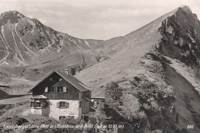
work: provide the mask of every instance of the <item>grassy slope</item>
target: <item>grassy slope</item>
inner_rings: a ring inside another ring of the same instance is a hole
[[[123,39],[116,41],[115,39],[111,39],[111,40],[110,44],[114,46],[111,47],[110,45],[104,47],[106,50],[106,48],[110,50],[110,52],[106,51],[108,53],[112,53],[112,56],[108,59],[104,61],[97,63],[91,67],[85,69],[79,73],[78,73],[76,77],[82,81],[88,86],[92,88],[93,92],[92,95],[96,97],[102,97],[103,95],[102,90],[106,89],[102,86],[106,85],[108,82],[120,79],[122,77],[130,77],[134,76],[138,74],[145,73],[145,70],[141,67],[140,63],[141,57],[153,49],[153,47],[159,43],[161,36],[159,32],[158,33],[158,28],[160,27],[163,20],[167,19],[167,17],[172,15],[177,11],[175,10],[159,18],[152,22],[133,32],[123,37],[120,37]],[[121,38],[116,38],[119,39]]]
[[[24,102],[29,101],[31,96],[29,95],[26,96],[16,97],[5,99],[0,100],[0,104],[15,104]],[[1,94],[1,93],[0,92],[0,94]]]
[[[187,125],[195,125],[194,129],[189,131],[191,133],[195,133],[200,132],[200,129],[196,126],[191,113],[187,108],[185,102],[185,96],[189,96],[188,97],[193,100],[191,100],[192,106],[196,109],[194,110],[199,111],[200,109],[200,98],[199,94],[195,91],[194,87],[183,77],[172,68],[171,67],[167,65],[166,68],[166,82],[174,87],[174,92],[176,97],[176,101],[175,104],[176,110],[179,114],[180,118],[179,122],[179,126],[183,128],[187,128]]]

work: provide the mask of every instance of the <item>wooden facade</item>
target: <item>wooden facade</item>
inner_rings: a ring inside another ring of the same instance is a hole
[[[40,81],[31,91],[33,96],[31,104],[32,109],[33,107],[33,114],[35,111],[34,109],[38,109],[39,103],[34,102],[40,99],[42,105],[41,109],[47,108],[45,109],[48,109],[44,112],[49,112],[49,116],[52,114],[54,114],[58,113],[57,119],[59,117],[63,117],[62,115],[66,115],[67,116],[70,114],[73,114],[73,110],[71,107],[75,108],[79,113],[74,114],[75,115],[79,117],[84,116],[88,114],[90,110],[91,91],[85,88],[85,85],[78,80],[71,76],[60,72],[52,72]],[[61,116],[60,116],[59,115],[59,111],[58,106],[53,104],[59,103],[60,102],[65,102],[69,105],[65,109],[61,108],[60,111],[64,111]],[[45,98],[39,99],[38,96],[40,96],[42,95]],[[40,114],[48,114],[43,112]],[[70,113],[70,109],[72,110]],[[68,115],[67,113],[68,111],[69,113]],[[70,105],[73,104],[75,105]]]

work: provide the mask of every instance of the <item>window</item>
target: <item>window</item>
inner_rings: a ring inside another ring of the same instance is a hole
[[[63,87],[57,87],[57,92],[63,92]]]
[[[65,102],[60,102],[60,108],[64,108],[65,106]]]
[[[41,107],[41,102],[35,102],[35,107]]]
[[[55,88],[56,87],[53,86],[49,87],[49,92],[54,92]]]
[[[48,90],[48,87],[45,87],[45,91],[43,92],[48,92],[49,88]]]
[[[48,102],[44,102],[43,107],[46,108],[50,105],[49,104]]]
[[[66,117],[64,116],[59,116],[59,120],[64,119]]]
[[[45,99],[35,99],[30,102],[30,106],[36,108],[47,108],[49,105],[48,101]]]
[[[74,119],[74,116],[67,116],[68,119]]]
[[[57,103],[57,107],[60,108],[68,108],[69,107],[69,103],[64,101],[61,101]]]

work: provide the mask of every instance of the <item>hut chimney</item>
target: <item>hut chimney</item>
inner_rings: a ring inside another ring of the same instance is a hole
[[[66,69],[64,70],[67,75],[71,75],[69,73],[69,69]]]

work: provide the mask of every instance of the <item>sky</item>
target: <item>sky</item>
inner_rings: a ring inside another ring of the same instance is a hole
[[[78,38],[87,39],[97,39],[106,40],[115,37],[119,36],[123,36],[137,29],[161,16],[177,8],[182,5],[188,5],[194,13],[196,13],[199,19],[200,17],[200,1],[196,0],[0,0],[0,13],[15,10],[29,17],[38,19],[40,21],[45,25],[50,27],[56,30],[70,35]]]

